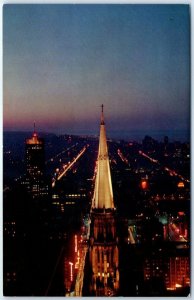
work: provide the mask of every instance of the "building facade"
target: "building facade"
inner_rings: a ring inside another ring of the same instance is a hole
[[[167,254],[166,257],[162,257],[148,258],[145,260],[144,269],[144,278],[145,282],[153,280],[155,278],[160,279],[160,282],[163,282],[165,290],[171,290],[173,291],[182,288],[189,287],[190,285],[190,262],[189,257],[185,256],[173,256],[169,257]]]

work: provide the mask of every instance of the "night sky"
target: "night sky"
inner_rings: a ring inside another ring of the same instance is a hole
[[[39,131],[62,133],[91,133],[98,134],[101,104],[105,104],[105,119],[110,134],[116,132],[122,134],[126,131],[129,136],[136,131],[143,131],[149,133],[153,131],[164,131],[175,136],[180,131],[189,129],[190,101],[190,28],[189,5],[93,5],[37,5],[4,5],[3,12],[3,40],[4,130],[33,130],[33,123],[35,119]]]

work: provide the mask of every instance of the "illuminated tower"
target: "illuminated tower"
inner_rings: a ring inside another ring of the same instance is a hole
[[[38,137],[38,135],[35,130],[35,123],[34,126],[34,130],[33,134],[31,138],[26,139],[25,143],[26,147],[26,165],[27,175],[28,175],[32,178],[37,179],[35,178],[40,177],[43,175],[44,169],[45,160],[44,157],[44,140]]]
[[[37,197],[44,196],[48,194],[48,186],[45,182],[44,173],[45,162],[44,147],[44,140],[38,137],[38,135],[36,131],[35,130],[35,123],[34,125],[34,130],[33,134],[31,138],[26,139],[25,143],[26,159],[26,173],[28,185],[28,190],[32,193],[33,197]]]
[[[103,104],[102,106],[99,145],[97,164],[97,170],[95,184],[94,195],[92,201],[91,217],[90,236],[90,243],[89,252],[90,264],[92,271],[92,277],[90,287],[91,293],[97,296],[105,296],[116,295],[119,287],[119,272],[118,268],[119,262],[118,239],[116,235],[116,230],[115,209],[114,204],[111,178],[107,144],[104,118],[103,111]]]
[[[103,104],[102,106],[101,120],[100,131],[99,145],[98,156],[97,173],[96,175],[95,188],[93,200],[92,204],[92,208],[103,209],[101,208],[110,209],[114,209],[113,195],[111,178],[109,161],[107,144],[104,118],[103,109]]]

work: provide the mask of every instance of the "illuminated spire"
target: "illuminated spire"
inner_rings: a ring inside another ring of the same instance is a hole
[[[36,131],[36,125],[34,120],[34,126],[33,137],[38,137],[38,135]]]
[[[39,138],[37,133],[36,130],[36,125],[34,120],[34,130],[31,138],[27,139],[26,140],[26,144],[43,144],[43,143],[42,139]]]
[[[114,207],[113,195],[111,178],[109,161],[107,144],[104,118],[104,114],[103,110],[104,106],[102,104],[100,131],[99,146],[98,155],[97,166],[97,170],[93,200],[93,203],[92,207],[94,208],[107,209],[111,208],[112,210]]]

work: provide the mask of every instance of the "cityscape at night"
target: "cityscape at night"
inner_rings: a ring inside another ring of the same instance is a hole
[[[3,211],[3,295],[7,296],[120,297],[185,297],[190,295],[191,275],[190,239],[191,235],[190,166],[190,6],[174,4],[163,5],[101,4],[30,5],[18,4],[8,4],[3,7]]]

